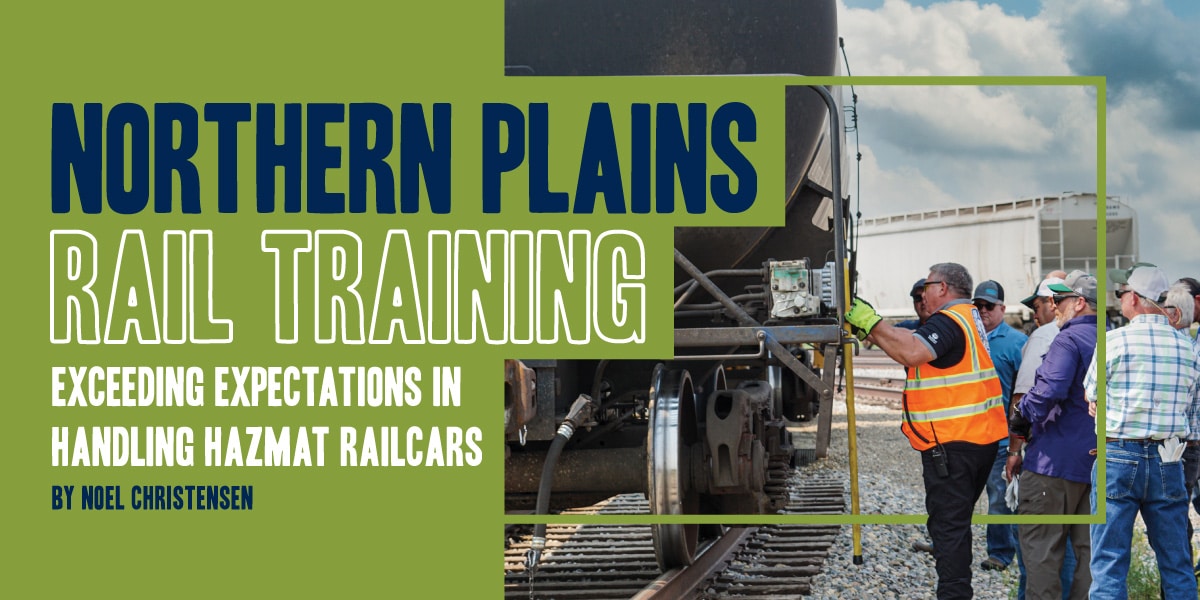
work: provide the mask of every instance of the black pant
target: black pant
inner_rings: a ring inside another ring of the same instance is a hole
[[[939,476],[932,457],[933,449],[922,451],[923,476],[926,490],[927,527],[933,544],[938,576],[937,596],[939,600],[972,598],[972,569],[971,518],[975,504],[985,487],[998,450],[998,443],[980,445],[964,442],[946,442],[943,446],[947,461],[948,477]]]

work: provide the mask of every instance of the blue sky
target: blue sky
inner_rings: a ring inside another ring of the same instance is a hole
[[[1138,211],[1141,259],[1161,265],[1172,279],[1188,275],[1200,278],[1200,34],[1200,0],[1006,0],[998,2],[907,0],[840,0],[839,26],[853,75],[1104,75],[1107,82],[1107,191]],[[878,216],[915,210],[997,202],[1070,191],[1095,191],[1095,100],[1093,91],[1082,88],[952,88],[858,87],[860,136],[863,148],[861,208],[864,215]]]

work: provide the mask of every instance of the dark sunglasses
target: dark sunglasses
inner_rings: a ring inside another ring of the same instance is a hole
[[[946,283],[943,281],[928,281],[922,285],[927,288],[927,287],[931,285]]]
[[[1076,298],[1081,298],[1082,296],[1075,294],[1069,295],[1056,295],[1052,296],[1052,300],[1057,304],[1062,303],[1064,300]]]
[[[983,301],[975,301],[974,304],[975,307],[981,310],[991,311],[995,308],[996,304],[994,303]]]
[[[1156,300],[1152,300],[1146,297],[1132,289],[1125,289],[1121,290],[1114,291],[1115,296],[1119,299],[1127,293],[1132,293],[1137,297],[1147,302],[1150,302],[1157,305],[1166,301],[1166,294],[1164,294]]]

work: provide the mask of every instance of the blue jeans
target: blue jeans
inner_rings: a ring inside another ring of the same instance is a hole
[[[1013,524],[987,524],[986,529],[986,547],[988,556],[993,557],[1007,565],[1012,564],[1017,548],[1017,526]],[[988,496],[988,515],[1014,515],[1005,502],[1005,493],[1007,484],[1004,479],[1003,475],[1007,459],[1006,446],[1001,446],[990,472],[986,489]]]
[[[1196,579],[1192,572],[1190,561],[1190,542],[1187,538],[1188,502],[1182,462],[1163,463],[1158,452],[1159,444],[1149,442],[1120,441],[1106,443],[1106,505],[1105,522],[1090,525],[1092,555],[1090,564],[1093,580],[1089,591],[1091,600],[1126,599],[1128,594],[1126,580],[1129,571],[1134,521],[1140,511],[1146,527],[1148,540],[1155,553],[1165,599],[1196,598]],[[1091,500],[1093,511],[1097,506],[1097,469],[1102,466],[1099,461],[1093,466]]]

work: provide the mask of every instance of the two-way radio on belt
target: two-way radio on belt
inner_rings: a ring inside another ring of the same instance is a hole
[[[944,448],[938,440],[933,422],[928,422],[935,441],[931,442],[917,431],[912,421],[907,402],[907,394],[906,391],[902,394],[902,411],[911,431],[919,439],[926,444],[933,443],[934,447],[930,455],[935,467],[938,476],[944,478],[949,476],[948,467],[948,463]]]

